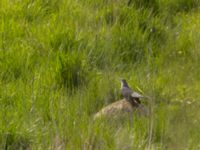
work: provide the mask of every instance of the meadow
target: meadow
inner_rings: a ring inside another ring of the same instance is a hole
[[[100,149],[104,150],[111,149],[121,150],[144,149],[161,150],[165,149],[174,150],[200,150],[200,44],[200,0],[194,0],[22,0],[0,0],[0,149],[11,150],[65,149],[74,150],[83,149],[87,150]],[[128,119],[116,120],[93,120],[93,115],[105,106],[122,98],[120,91],[120,77],[126,78],[132,88],[152,98],[151,102],[143,100],[143,104],[151,109],[151,117],[135,117],[132,125]]]

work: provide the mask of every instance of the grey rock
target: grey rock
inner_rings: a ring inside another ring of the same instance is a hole
[[[141,105],[137,106],[131,105],[127,100],[123,99],[121,100],[120,100],[110,104],[107,106],[103,108],[98,112],[94,115],[94,119],[100,118],[103,117],[112,117],[114,120],[114,118],[118,118],[127,116],[131,115],[135,112],[140,115],[143,116],[147,116],[148,114],[148,110],[145,106]]]

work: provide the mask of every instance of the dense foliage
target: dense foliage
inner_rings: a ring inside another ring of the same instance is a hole
[[[147,148],[158,149],[200,149],[200,108],[200,60],[200,17],[200,0],[33,0],[1,0],[0,5],[0,149],[133,149],[143,149]],[[147,118],[135,117],[133,125],[127,120],[112,121],[108,120],[93,121],[92,116],[104,106],[121,98],[120,91],[120,77],[125,77],[133,88],[151,97],[151,103],[144,101],[144,105],[151,108],[153,114]]]

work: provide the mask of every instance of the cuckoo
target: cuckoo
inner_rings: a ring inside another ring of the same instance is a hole
[[[124,98],[128,101],[134,106],[139,106],[141,103],[140,98],[142,98],[145,97],[140,94],[132,90],[128,85],[128,84],[125,79],[121,79],[121,92]]]

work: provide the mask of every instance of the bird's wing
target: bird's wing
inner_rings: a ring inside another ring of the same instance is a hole
[[[131,96],[135,98],[142,98],[145,97],[136,92],[132,92]]]

